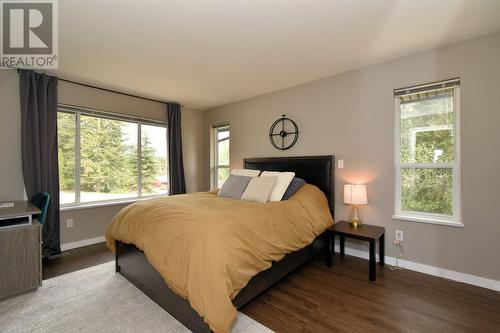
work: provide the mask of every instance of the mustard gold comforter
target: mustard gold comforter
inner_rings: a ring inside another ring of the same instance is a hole
[[[309,244],[333,222],[325,196],[317,187],[306,184],[289,200],[264,204],[219,197],[214,193],[208,192],[181,195],[136,202],[124,208],[115,216],[106,233],[107,246],[114,251],[114,240],[130,243],[143,250],[147,258],[174,291],[183,297],[188,299],[191,305],[205,321],[214,332],[230,332],[236,318],[237,312],[231,301],[253,276],[270,267],[273,261],[278,261],[289,253],[300,249]]]

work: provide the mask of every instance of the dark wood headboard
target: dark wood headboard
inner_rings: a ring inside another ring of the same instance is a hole
[[[303,179],[308,183],[316,186],[325,193],[333,217],[334,207],[334,168],[335,158],[332,154],[325,156],[312,156],[290,157],[275,157],[253,158],[248,158],[244,159],[244,168],[249,169],[255,169],[263,171],[286,171],[295,172],[296,176]]]

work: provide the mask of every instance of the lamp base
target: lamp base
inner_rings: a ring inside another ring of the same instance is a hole
[[[350,226],[356,228],[361,227],[362,225],[362,221],[360,220],[350,220]]]
[[[359,218],[358,209],[357,211],[358,206],[353,204],[349,219],[350,221],[350,226],[356,228],[361,227],[362,225],[362,221],[360,217]]]

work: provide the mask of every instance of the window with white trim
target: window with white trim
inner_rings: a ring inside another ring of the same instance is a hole
[[[59,107],[58,112],[58,148],[60,195],[60,204],[64,207],[84,205],[96,203],[121,201],[155,195],[168,195],[167,138],[167,129],[164,123],[131,117],[109,114],[101,112],[75,108]]]
[[[230,159],[229,155],[230,135],[230,130],[228,124],[214,126],[213,131],[213,157],[212,188],[220,188],[225,181],[229,175],[230,171]]]
[[[455,225],[461,225],[460,216],[460,154],[459,113],[460,79],[454,79],[426,85],[395,90],[396,120],[396,143],[395,150],[396,178],[395,213],[394,218],[425,222]]]

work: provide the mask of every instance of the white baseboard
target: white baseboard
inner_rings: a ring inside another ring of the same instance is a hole
[[[489,289],[497,291],[500,291],[500,281],[490,279],[477,276],[454,271],[438,267],[423,264],[402,259],[398,259],[399,266],[406,269],[419,272],[426,274],[448,279],[455,281]],[[365,259],[369,259],[369,254],[367,251],[363,251],[350,248],[346,246],[345,249],[345,254]],[[396,258],[388,256],[385,256],[385,263],[391,265],[396,265]],[[340,252],[340,247],[336,244],[335,249],[336,252]],[[379,258],[377,254],[376,258],[377,262]]]
[[[468,274],[458,272],[438,267],[423,264],[402,259],[399,259],[399,266],[406,269],[423,273],[464,283],[497,291],[500,291],[500,281],[490,279]],[[106,241],[104,236],[99,237],[69,243],[61,244],[61,250],[64,251],[95,244]],[[356,257],[365,259],[369,259],[369,253],[366,251],[358,250],[347,247],[345,247],[345,254]],[[392,265],[396,265],[396,258],[388,256],[385,256],[385,263]],[[336,252],[340,252],[340,248],[338,244],[334,247]],[[376,258],[378,262],[378,254]]]
[[[79,241],[62,244],[61,245],[61,251],[65,251],[77,248],[95,244],[103,242],[105,242],[105,237],[103,236],[99,236],[99,237],[88,239],[86,239]]]

